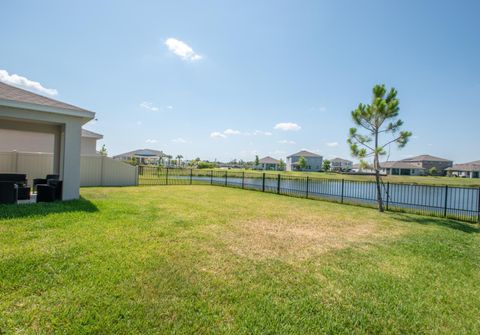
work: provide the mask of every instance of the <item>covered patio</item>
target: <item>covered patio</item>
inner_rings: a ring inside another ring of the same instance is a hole
[[[46,133],[54,135],[53,162],[53,174],[59,175],[62,184],[61,200],[79,199],[80,175],[81,135],[82,125],[95,118],[95,113],[9,85],[0,82],[0,129],[17,130],[17,131]],[[0,166],[0,173],[8,173],[13,171],[10,166]],[[30,182],[32,177],[27,176]]]

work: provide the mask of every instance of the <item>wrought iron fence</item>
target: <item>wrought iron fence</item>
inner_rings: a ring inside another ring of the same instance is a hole
[[[254,190],[290,196],[322,200],[328,200],[343,203],[371,206],[376,206],[376,183],[369,181],[353,181],[341,179],[330,179],[318,177],[300,176],[255,172],[243,172],[223,170],[181,169],[170,169],[148,166],[139,166],[139,185],[182,185],[205,184]],[[384,183],[381,188],[386,210],[395,211],[402,211],[451,218],[471,222],[480,222],[480,188],[420,185],[412,184]]]

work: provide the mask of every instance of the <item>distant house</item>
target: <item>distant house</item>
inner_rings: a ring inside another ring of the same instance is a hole
[[[280,168],[280,160],[275,159],[269,156],[268,156],[259,160],[259,164],[257,168],[263,170],[279,170]]]
[[[446,159],[429,155],[419,155],[421,156],[410,157],[412,158],[403,159],[402,162],[407,162],[416,164],[422,168],[427,172],[432,168],[435,167],[438,175],[445,175],[446,169],[453,166],[453,161]]]
[[[171,157],[160,151],[152,149],[140,149],[132,151],[113,156],[113,159],[124,161],[132,161],[138,164],[143,165],[160,165],[164,163],[169,164]]]
[[[24,152],[30,152],[53,153],[54,143],[54,135],[49,133],[23,131],[8,129],[0,129],[0,152],[9,152],[13,151]],[[80,145],[81,155],[87,156],[92,155],[97,155],[97,141],[103,138],[103,135],[81,128],[81,140]]]
[[[453,165],[453,166],[446,169],[448,174],[454,176],[462,177],[467,178],[480,178],[480,160],[476,161],[470,162],[469,163],[457,164]]]
[[[315,171],[317,172],[322,170],[323,157],[317,154],[303,150],[303,151],[298,152],[287,157],[286,168],[287,171]],[[301,157],[304,157],[307,163],[305,168],[301,169],[299,162]]]
[[[386,174],[393,175],[425,175],[429,174],[431,169],[434,168],[437,170],[437,175],[445,175],[447,169],[453,165],[453,162],[447,159],[442,158],[429,155],[421,155],[397,161],[389,161],[380,163],[381,168],[381,172]]]
[[[336,157],[338,158],[335,158],[330,161],[331,165],[331,170],[334,171],[348,171],[352,170],[353,166],[353,162],[352,161],[340,158]]]
[[[403,161],[388,161],[380,163],[381,170],[379,171],[383,174],[392,175],[410,175],[417,176],[426,174],[426,170],[417,164],[409,162]]]

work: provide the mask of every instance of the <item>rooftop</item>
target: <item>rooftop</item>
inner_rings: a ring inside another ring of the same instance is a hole
[[[451,167],[446,169],[446,170],[453,171],[465,171],[469,172],[474,171],[480,171],[480,160],[471,162],[468,163],[456,164]]]
[[[26,90],[0,82],[0,100],[25,103],[40,106],[57,108],[75,111],[86,112],[90,112],[86,110],[73,105],[58,101]]]
[[[323,156],[304,150],[303,150],[294,154],[287,156],[287,158],[292,157],[300,157],[302,156],[307,158],[308,157],[317,157],[321,158]]]
[[[388,168],[407,169],[418,169],[423,170],[425,169],[421,167],[416,164],[405,161],[388,161],[380,163],[381,168]]]
[[[451,162],[451,160],[446,159],[429,155],[425,154],[426,155],[421,155],[401,160],[402,161],[409,161],[413,162],[426,161],[430,161],[447,162]]]
[[[138,149],[136,150],[120,154],[113,157],[113,158],[126,157],[138,156],[143,157],[163,157],[167,155],[161,151],[156,150],[152,149]]]
[[[352,161],[344,159],[338,157],[336,158],[335,158],[329,161],[334,162],[349,163],[353,163]]]
[[[267,156],[259,160],[259,163],[262,164],[279,164],[280,162],[280,160],[275,159],[269,156]]]
[[[84,137],[89,138],[102,139],[103,137],[103,135],[87,130],[82,128],[82,131],[81,136]]]

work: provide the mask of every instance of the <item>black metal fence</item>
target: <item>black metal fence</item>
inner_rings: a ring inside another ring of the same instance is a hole
[[[239,188],[312,199],[327,200],[345,203],[372,206],[376,206],[376,183],[368,181],[352,181],[340,179],[331,179],[316,177],[308,177],[279,174],[252,172],[245,172],[192,169],[167,169],[148,166],[139,166],[139,185],[181,185],[204,184]],[[471,222],[480,222],[480,188],[418,185],[408,184],[384,183],[382,187],[382,194],[386,209],[392,211],[402,211],[451,218]]]

